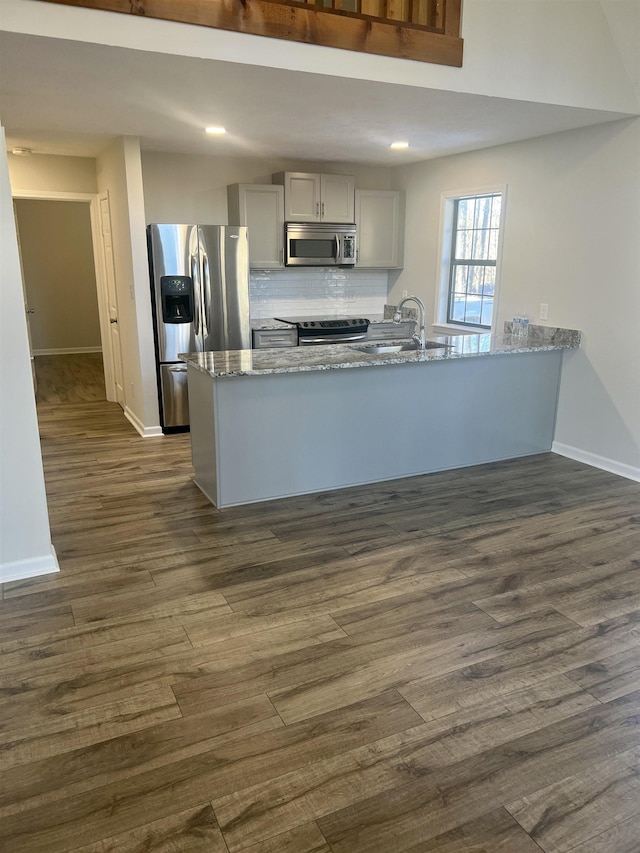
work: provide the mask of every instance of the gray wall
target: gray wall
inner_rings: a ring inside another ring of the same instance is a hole
[[[27,301],[30,308],[36,312],[30,315],[32,348],[35,353],[42,352],[87,351],[100,349],[101,343],[89,204],[82,202],[16,199],[15,204]]]

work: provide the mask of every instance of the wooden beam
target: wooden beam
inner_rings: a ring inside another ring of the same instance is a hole
[[[326,11],[319,7],[294,2],[266,0],[42,0],[47,2],[192,24],[257,35],[374,54],[458,67],[462,65],[463,40],[457,34],[452,36],[448,13],[445,21],[446,35],[400,22],[360,17],[354,13]],[[453,18],[459,13],[460,0],[447,0],[447,4],[454,3]]]

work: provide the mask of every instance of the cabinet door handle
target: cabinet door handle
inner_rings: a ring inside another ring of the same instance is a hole
[[[319,216],[320,214],[320,207],[319,202],[316,202],[316,216]]]
[[[322,202],[321,207],[321,214],[323,218],[324,216],[325,210],[325,206],[324,202]]]

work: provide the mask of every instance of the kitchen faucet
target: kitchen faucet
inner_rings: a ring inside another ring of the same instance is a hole
[[[424,302],[418,297],[413,295],[405,297],[398,303],[393,319],[394,324],[401,322],[401,310],[405,303],[409,301],[415,302],[419,308],[419,333],[414,333],[412,336],[417,348],[423,351],[426,349],[425,326],[425,322],[426,312]]]

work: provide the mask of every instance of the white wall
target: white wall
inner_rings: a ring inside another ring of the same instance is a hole
[[[252,158],[209,157],[153,152],[142,152],[142,163],[146,223],[166,222],[228,224],[227,199],[227,186],[234,183],[271,183],[271,175],[280,171],[301,171],[314,173],[351,174],[356,177],[356,187],[360,189],[389,189],[391,170],[387,168],[343,163],[320,163],[313,161],[298,161]]]
[[[29,320],[32,348],[35,354],[101,351],[101,340],[89,203],[32,199],[16,199],[14,203],[19,234],[21,259],[28,305],[33,312]]]
[[[638,111],[638,98],[619,53],[609,22],[615,19],[616,32],[631,33],[632,44],[637,45],[639,30],[635,0],[605,0],[608,19],[599,0],[464,0],[461,32],[465,40],[463,68],[455,68],[297,43],[133,16],[41,3],[36,0],[3,0],[2,28],[9,31],[106,44],[144,50],[325,74],[539,102],[633,113]]]
[[[36,411],[20,273],[19,260],[6,155],[4,129],[0,127],[0,258],[0,377],[0,539],[0,582],[57,571],[58,567],[51,540]]]
[[[160,435],[150,298],[139,140],[131,138],[120,138],[99,156],[97,162],[98,189],[109,193],[118,306],[118,318],[122,350],[125,403],[125,414],[143,436]]]
[[[396,301],[404,288],[423,296],[433,311],[437,288],[441,193],[453,191],[464,192],[498,184],[507,184],[507,201],[500,297],[498,308],[498,329],[519,310],[536,319],[540,302],[549,304],[548,325],[582,329],[585,338],[581,350],[565,356],[556,432],[556,450],[629,476],[640,477],[640,119],[631,119],[423,163],[396,171],[396,186],[406,191],[408,224],[405,247],[405,268],[389,294],[390,303]]]
[[[9,171],[13,192],[22,191],[97,193],[96,164],[95,158],[34,154],[27,156],[18,156],[8,153]]]

